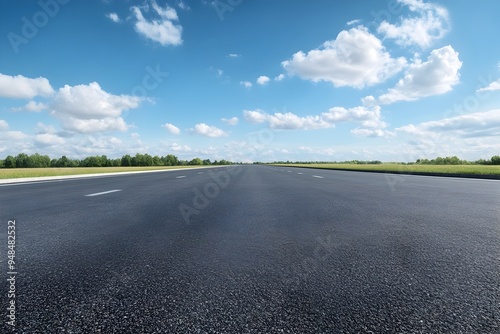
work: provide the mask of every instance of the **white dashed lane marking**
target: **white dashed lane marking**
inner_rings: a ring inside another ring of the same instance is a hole
[[[96,196],[103,195],[107,194],[121,191],[121,189],[117,189],[115,190],[111,190],[103,192],[96,193],[84,195],[87,197],[91,197]]]
[[[176,178],[178,179],[187,177],[185,176],[177,176]]]
[[[316,178],[321,178],[321,179],[325,177],[314,175],[312,176]]]

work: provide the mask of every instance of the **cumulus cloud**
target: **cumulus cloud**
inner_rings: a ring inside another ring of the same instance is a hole
[[[436,121],[432,121],[421,123],[416,125],[412,124],[407,125],[397,128],[396,131],[400,131],[412,135],[427,136],[431,133],[451,133],[459,137],[477,137],[500,136],[500,109],[483,112],[480,112],[457,116]]]
[[[402,57],[395,59],[387,52],[379,39],[368,32],[365,27],[361,26],[340,32],[335,40],[325,42],[322,48],[313,50],[306,53],[300,51],[294,54],[292,59],[282,62],[282,65],[290,75],[296,75],[303,79],[310,80],[314,82],[325,81],[333,83],[337,87],[346,86],[360,88],[380,83],[397,73],[406,66],[406,60]]]
[[[300,129],[307,130],[311,129],[326,128],[331,126],[322,120],[319,116],[298,116],[294,114],[289,112],[285,113],[280,113],[268,114],[259,110],[254,111],[244,111],[245,119],[251,123],[260,123],[267,122],[270,128],[279,129]]]
[[[192,151],[191,147],[190,147],[186,145],[181,145],[177,143],[174,143],[170,145],[169,148],[170,151],[179,152],[188,152]]]
[[[139,97],[124,95],[119,96],[110,94],[103,90],[97,82],[93,82],[88,85],[71,86],[67,85],[59,89],[50,108],[52,115],[60,119],[65,129],[68,130],[82,133],[86,133],[106,131],[126,131],[128,127],[124,120],[120,117],[122,112],[130,109],[138,108],[141,100]]]
[[[162,126],[162,127],[166,129],[170,134],[176,135],[180,134],[181,130],[177,127],[174,125],[170,123],[167,123]]]
[[[500,90],[500,79],[499,79],[495,81],[490,83],[488,86],[478,89],[477,92],[491,91],[495,91]]]
[[[353,134],[357,136],[370,137],[391,137],[395,136],[395,133],[390,131],[379,129],[373,129],[357,128],[350,131]]]
[[[266,76],[259,76],[256,81],[259,85],[263,85],[267,84],[270,80],[270,78]]]
[[[270,128],[277,129],[296,129],[309,130],[335,127],[335,124],[342,122],[360,122],[364,127],[376,129],[384,128],[388,125],[381,120],[380,109],[379,105],[372,108],[358,107],[348,109],[341,107],[335,107],[326,112],[317,115],[299,116],[289,112],[285,113],[280,113],[268,114],[261,110],[244,110],[244,118],[251,123],[268,123]]]
[[[322,119],[330,123],[349,122],[361,122],[364,127],[375,128],[383,128],[387,126],[386,122],[381,121],[381,108],[377,106],[370,108],[363,106],[359,106],[357,107],[349,108],[349,109],[342,107],[333,107],[327,112],[321,114]]]
[[[384,20],[378,28],[378,32],[385,35],[385,38],[394,39],[399,44],[403,46],[410,46],[415,45],[424,48],[429,47],[434,42],[442,38],[449,31],[449,16],[446,9],[436,4],[430,3],[426,3],[421,0],[397,0],[402,4],[408,6],[409,10],[417,16],[406,18],[402,18],[400,24],[392,24]]]
[[[182,44],[182,26],[177,23],[178,19],[177,13],[175,9],[168,6],[164,8],[158,6],[154,0],[151,5],[153,9],[159,17],[159,19],[153,19],[149,20],[144,17],[143,10],[148,13],[149,9],[148,7],[142,10],[136,6],[131,7],[136,20],[135,25],[135,29],[138,33],[151,40],[159,43],[163,46],[172,45],[176,46]]]
[[[248,81],[242,81],[239,83],[247,88],[251,88],[252,87],[252,83]]]
[[[36,142],[37,146],[46,146],[61,145],[65,143],[65,140],[57,135],[52,133],[45,133],[41,134],[38,134],[34,136],[34,141]]]
[[[28,99],[38,96],[42,96],[46,97],[53,94],[54,90],[46,78],[40,77],[34,79],[25,77],[21,75],[11,76],[0,73],[0,97]]]
[[[33,101],[29,101],[25,106],[18,108],[12,108],[11,111],[21,111],[38,112],[48,109],[48,105],[44,103],[40,102]]]
[[[112,13],[107,14],[106,17],[110,19],[112,21],[116,23],[120,22],[121,21],[117,13],[112,12]]]
[[[233,126],[238,124],[239,120],[237,117],[234,117],[230,118],[221,118],[221,120],[225,123],[229,125],[233,125]]]
[[[280,74],[273,79],[276,81],[282,81],[285,77],[285,75],[284,74]]]
[[[264,123],[267,119],[267,114],[262,111],[263,110],[258,109],[256,110],[244,110],[243,112],[245,120],[251,123]]]
[[[200,124],[196,124],[193,130],[194,133],[207,137],[211,137],[211,138],[227,136],[228,134],[224,131],[214,126],[210,126],[204,123],[198,123]]]
[[[399,80],[394,88],[389,89],[387,93],[380,96],[378,100],[383,104],[388,104],[400,101],[413,101],[425,97],[443,94],[451,91],[453,86],[459,83],[460,76],[459,71],[463,63],[459,59],[459,54],[450,46],[446,46],[432,51],[426,62],[422,62],[418,60],[408,68],[403,78]]]

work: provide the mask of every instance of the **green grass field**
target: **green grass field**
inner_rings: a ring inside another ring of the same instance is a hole
[[[87,167],[65,168],[4,168],[0,169],[0,179],[22,178],[29,177],[57,176],[89,174],[104,173],[126,172],[133,171],[161,170],[168,169],[191,168],[201,166],[157,166],[155,167]]]
[[[500,175],[500,165],[414,165],[392,164],[280,164],[275,166],[301,167],[312,168],[335,169],[370,171],[399,172],[413,173],[411,172],[429,173],[456,174],[475,175]]]

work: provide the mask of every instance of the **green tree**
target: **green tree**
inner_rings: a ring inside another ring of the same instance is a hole
[[[23,153],[19,153],[16,157],[16,168],[29,168],[31,164],[30,158],[27,154]]]
[[[190,160],[188,164],[191,165],[202,165],[203,163],[203,161],[199,158],[195,158],[191,160],[191,162]]]
[[[491,163],[494,165],[500,165],[500,156],[498,155],[494,156],[491,159]]]
[[[121,166],[132,166],[132,158],[131,156],[127,154],[127,155],[122,156],[121,161]]]
[[[46,155],[41,155],[37,153],[30,155],[31,165],[30,167],[39,168],[50,167],[50,157]]]
[[[160,157],[156,155],[152,159],[153,161],[152,162],[153,166],[163,166],[163,162]]]
[[[16,168],[16,158],[10,155],[8,156],[7,156],[4,162],[4,167],[7,168]]]
[[[207,159],[203,160],[203,165],[211,165],[211,163],[210,159]]]
[[[179,165],[179,161],[177,157],[176,156],[172,154],[169,154],[165,157],[163,157],[161,158],[165,166],[175,166]]]

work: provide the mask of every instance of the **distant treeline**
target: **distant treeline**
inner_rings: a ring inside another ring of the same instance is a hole
[[[470,161],[460,159],[456,156],[448,157],[442,158],[444,157],[438,157],[434,159],[428,160],[430,159],[418,159],[415,164],[436,165],[465,165],[469,164],[490,165],[500,165],[500,155],[492,156],[490,160],[480,159],[472,162]]]
[[[415,164],[428,165],[474,165],[472,164],[481,165],[500,165],[500,155],[492,156],[490,160],[481,159],[474,161],[461,160],[457,156],[447,157],[438,157],[434,159],[418,159],[414,162],[390,162],[396,164],[400,164],[411,165]],[[377,160],[371,161],[349,160],[351,161],[342,161],[340,162],[334,161],[277,161],[271,164],[382,164],[382,162]],[[261,164],[259,161],[254,164]]]
[[[108,167],[131,166],[173,166],[196,165],[229,165],[234,163],[223,159],[218,161],[216,160],[212,162],[208,159],[203,160],[199,158],[195,158],[189,161],[178,159],[175,155],[169,154],[165,156],[152,156],[148,154],[142,154],[138,153],[134,156],[126,155],[115,159],[109,158],[105,155],[87,157],[83,159],[71,159],[64,156],[58,159],[52,159],[47,155],[41,155],[37,153],[30,155],[21,153],[16,156],[9,155],[4,159],[0,161],[0,168],[32,168],[55,167]]]

